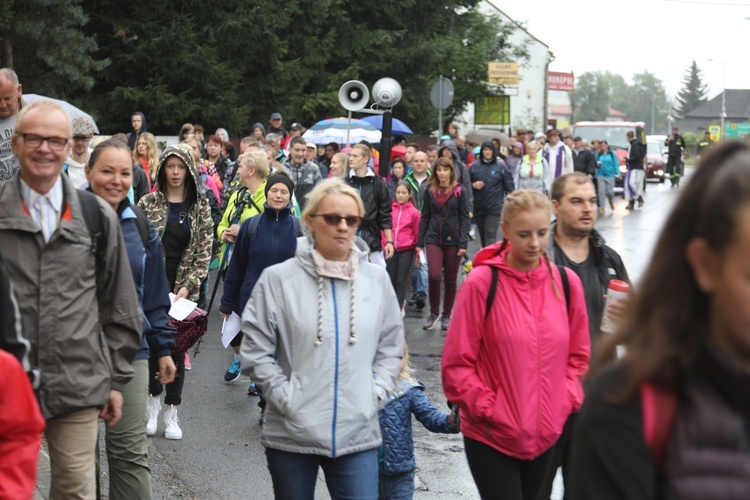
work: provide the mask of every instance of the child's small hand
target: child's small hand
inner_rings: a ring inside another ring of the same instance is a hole
[[[458,430],[460,429],[460,425],[459,408],[457,405],[453,404],[451,410],[448,420],[449,423],[453,429]]]

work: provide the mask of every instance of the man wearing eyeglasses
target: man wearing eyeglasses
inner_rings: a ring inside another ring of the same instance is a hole
[[[17,74],[12,69],[6,68],[0,68],[0,183],[6,181],[14,176],[18,169],[18,162],[12,151],[11,144],[11,139],[15,127],[17,116],[22,106],[22,86],[19,82]]]
[[[18,116],[11,144],[19,164],[18,175],[0,187],[0,252],[15,290],[23,329],[30,345],[30,363],[40,370],[42,383],[38,394],[40,406],[45,420],[51,470],[50,498],[95,498],[95,451],[99,416],[114,426],[120,418],[122,409],[122,387],[133,378],[132,361],[139,347],[143,322],[117,215],[107,203],[90,193],[77,190],[62,170],[71,148],[71,121],[66,111],[56,103],[44,100],[25,106]],[[96,234],[92,237],[86,216],[97,222],[90,225]]]

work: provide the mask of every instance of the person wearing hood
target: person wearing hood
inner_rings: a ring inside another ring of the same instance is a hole
[[[474,192],[474,209],[482,247],[494,244],[497,240],[501,214],[505,197],[514,190],[513,178],[505,163],[498,156],[495,144],[491,141],[483,141],[479,157],[471,166],[469,170],[472,188]]]
[[[138,137],[143,133],[147,131],[147,127],[145,115],[141,112],[135,112],[130,115],[131,131],[126,135],[129,146],[132,152],[135,149]]]
[[[276,498],[312,498],[319,468],[323,469],[327,486],[333,498],[378,498],[378,448],[382,442],[377,411],[383,408],[400,372],[404,341],[403,324],[395,293],[385,270],[367,261],[369,247],[355,234],[366,210],[356,190],[339,179],[331,179],[317,185],[312,191],[302,217],[307,236],[298,239],[294,258],[265,269],[256,283],[242,315],[243,342],[241,348],[242,365],[260,388],[268,403],[261,439],[264,446]]]
[[[322,178],[319,166],[306,159],[307,144],[306,140],[301,137],[296,137],[290,141],[289,149],[290,153],[289,157],[284,159],[282,166],[284,172],[291,178],[294,183],[295,189],[294,195],[302,210],[303,210],[307,202],[307,196]]]
[[[482,499],[496,498],[499,491],[508,499],[540,499],[549,478],[557,472],[552,466],[557,442],[569,415],[580,407],[584,398],[582,380],[588,369],[590,346],[586,305],[581,280],[571,271],[550,264],[546,249],[551,217],[551,206],[547,196],[535,190],[516,190],[506,198],[502,216],[503,242],[482,249],[475,257],[473,269],[461,287],[454,316],[443,347],[442,380],[446,398],[460,407],[460,429],[464,436],[466,458]]]
[[[446,140],[440,145],[438,157],[450,158],[456,171],[456,176],[458,183],[462,188],[467,196],[470,218],[474,218],[474,202],[470,176],[467,167],[461,160],[456,144],[453,140]]]
[[[251,137],[263,145],[265,142],[266,130],[263,124],[259,122],[253,124],[251,130]]]
[[[518,141],[513,143],[508,155],[504,160],[507,167],[514,179],[515,179],[518,171],[523,160],[524,143]]]
[[[138,204],[145,212],[158,232],[164,253],[166,273],[170,288],[177,298],[185,298],[195,302],[199,301],[202,284],[208,275],[213,239],[213,224],[210,203],[199,187],[201,182],[199,178],[191,148],[185,145],[174,145],[166,148],[157,167],[157,179],[156,190],[142,198]],[[166,427],[165,438],[170,439],[182,439],[182,431],[178,425],[177,408],[182,403],[182,392],[185,375],[185,351],[171,354],[178,371],[174,381],[166,386],[165,404],[169,407],[164,416]],[[150,421],[157,420],[161,409],[160,396],[164,387],[158,380],[151,378],[149,384],[148,416]]]
[[[72,121],[73,145],[70,156],[66,163],[67,168],[66,171],[74,186],[79,189],[87,185],[87,180],[85,170],[87,164],[90,156],[89,144],[94,134],[94,127],[86,117],[75,117]]]

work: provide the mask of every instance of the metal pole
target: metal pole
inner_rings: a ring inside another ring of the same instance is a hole
[[[350,134],[350,130],[352,115],[352,111],[349,111],[348,114],[347,130],[346,143],[344,149],[345,152],[349,146]],[[349,162],[349,152],[345,156],[345,170],[348,176]]]
[[[651,123],[651,135],[654,135],[655,123],[655,111],[656,93],[652,98],[652,102]]]
[[[392,110],[386,110],[382,116],[382,124],[381,131],[382,133],[380,147],[379,149],[380,155],[379,174],[383,179],[389,175],[390,158],[392,147]]]
[[[443,104],[442,100],[443,92],[443,77],[441,73],[439,76],[439,99],[438,97],[439,105],[439,118],[438,133],[437,144],[440,144],[440,138],[442,135],[442,116]]]
[[[722,100],[721,123],[721,142],[725,142],[725,124],[726,110],[725,106],[726,102],[726,65],[722,63],[723,69],[723,85]]]

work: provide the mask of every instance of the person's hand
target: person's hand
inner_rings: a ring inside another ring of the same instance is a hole
[[[469,219],[472,219],[474,216],[474,214],[471,210],[469,213]]]
[[[422,249],[423,248],[417,247],[415,249],[415,266],[417,267],[421,267],[421,261],[420,256]]]
[[[184,298],[186,299],[190,296],[190,292],[189,291],[186,287],[182,287],[175,296],[175,297],[173,301],[175,302],[179,300],[180,298]]]
[[[472,187],[477,190],[481,190],[484,186],[485,185],[483,181],[474,181],[476,182],[472,183]]]
[[[231,315],[226,313],[220,312],[220,314],[223,320],[226,321],[230,318]]]
[[[235,243],[234,242],[239,232],[240,228],[239,224],[233,224],[223,232],[221,236],[222,241],[231,243]]]
[[[122,415],[123,398],[120,391],[110,390],[109,398],[103,409],[101,410],[99,415],[103,420],[108,421],[108,425],[110,428],[118,423]]]
[[[631,301],[632,300],[630,295],[629,295],[617,301],[612,303],[606,312],[608,317],[615,325],[619,325],[625,317],[625,312]],[[607,300],[607,294],[603,297]]]
[[[385,251],[386,259],[389,259],[393,257],[395,250],[394,251],[394,246],[392,242],[387,242],[385,247]]]
[[[464,248],[459,248],[457,254],[459,257],[463,257],[466,253],[467,250]]]
[[[158,362],[159,370],[155,376],[155,378],[162,384],[168,384],[174,381],[176,373],[176,368],[173,360],[171,356],[167,355],[159,358]]]

